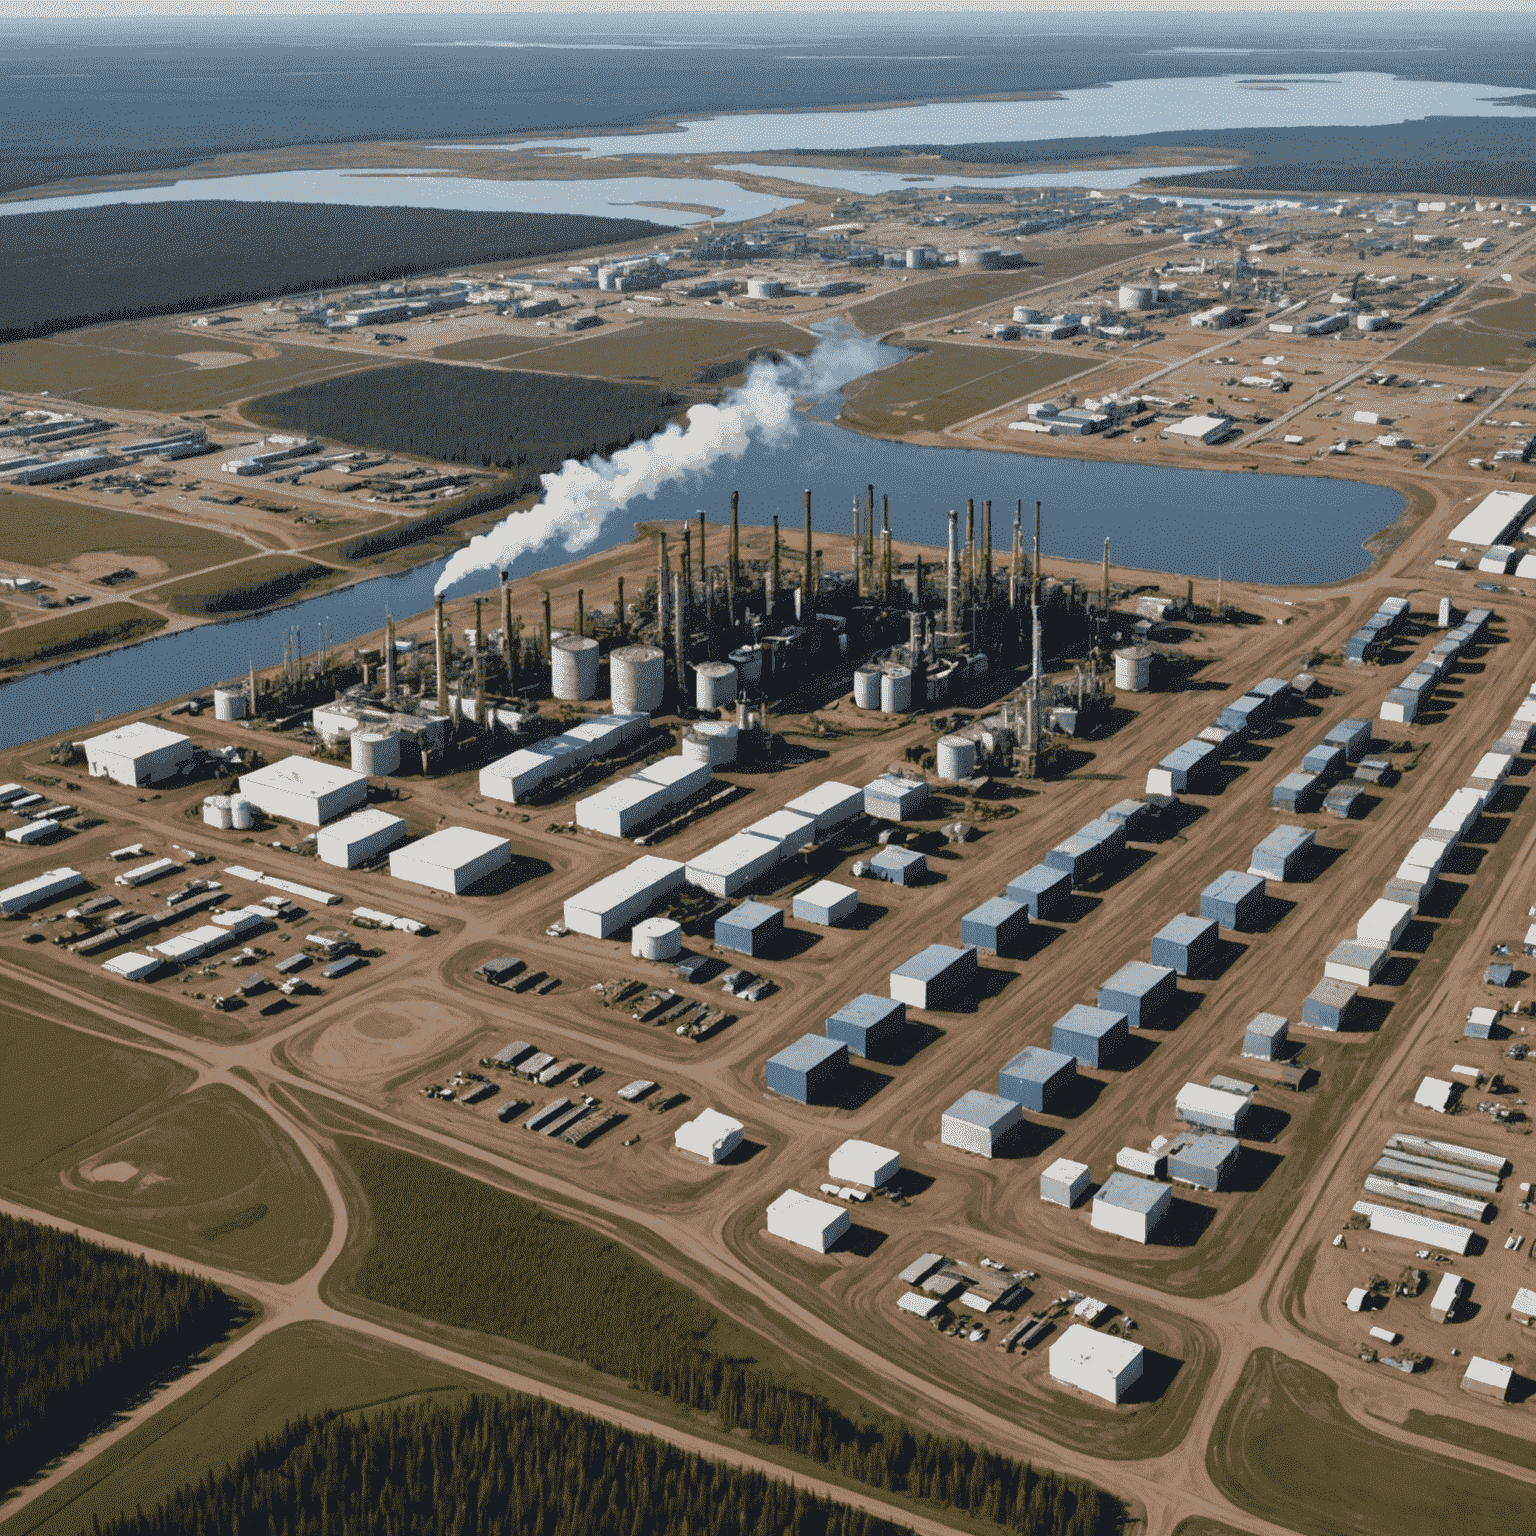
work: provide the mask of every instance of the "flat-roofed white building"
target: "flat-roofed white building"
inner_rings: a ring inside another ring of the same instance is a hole
[[[458,827],[447,827],[390,854],[390,873],[392,877],[451,894],[460,894],[512,862],[510,841],[485,832]]]
[[[767,1229],[769,1233],[817,1252],[827,1252],[852,1226],[847,1208],[807,1196],[795,1190],[787,1190],[767,1207]]]
[[[1527,493],[1510,490],[1495,490],[1486,495],[1446,536],[1448,541],[1486,547],[1505,543],[1510,535],[1516,532],[1536,503],[1536,498]]]
[[[1479,1356],[1472,1356],[1460,1383],[1461,1389],[1501,1401],[1507,1400],[1513,1377],[1513,1367]]]
[[[863,811],[863,790],[835,781],[827,781],[785,804],[785,810],[815,820],[817,840]]]
[[[265,767],[242,775],[239,782],[240,792],[266,814],[318,827],[367,804],[367,776],[314,758],[291,756]]]
[[[82,742],[86,756],[88,771],[92,777],[106,777],[129,788],[164,782],[173,776],[193,758],[192,743],[188,737],[148,722],[138,721]]]
[[[677,1127],[674,1136],[674,1150],[711,1165],[723,1162],[741,1143],[744,1132],[743,1123],[706,1106],[697,1117]]]
[[[316,851],[321,861],[339,868],[353,868],[366,863],[405,841],[407,831],[405,819],[376,808],[371,808],[357,812],[330,826],[321,829],[316,836]]]
[[[1157,1226],[1172,1208],[1172,1190],[1170,1186],[1117,1170],[1110,1175],[1094,1196],[1091,1207],[1091,1227],[1146,1244]]]
[[[609,938],[648,914],[681,888],[684,882],[684,865],[677,861],[646,854],[619,871],[566,899],[563,905],[563,917],[567,927],[575,932],[602,939]]]
[[[67,867],[43,872],[34,878],[0,890],[0,914],[5,916],[26,911],[68,895],[87,883],[79,871]]]
[[[828,1166],[829,1178],[838,1183],[880,1188],[896,1176],[901,1166],[899,1152],[864,1140],[851,1139],[842,1143],[830,1156]]]
[[[1050,1376],[1058,1383],[1081,1390],[1112,1404],[1118,1404],[1143,1373],[1144,1348],[1124,1338],[1098,1332],[1075,1322],[1051,1345],[1048,1352]]]

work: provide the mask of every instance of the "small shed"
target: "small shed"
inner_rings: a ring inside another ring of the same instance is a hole
[[[1305,772],[1326,779],[1338,776],[1344,772],[1347,760],[1344,747],[1336,743],[1324,742],[1310,749],[1303,757],[1302,767]]]
[[[999,896],[990,899],[961,918],[961,943],[995,955],[1005,955],[1014,952],[1022,940],[1028,927],[1029,911],[1025,904],[1006,896]]]
[[[1185,1122],[1204,1129],[1231,1135],[1239,1134],[1251,1108],[1249,1096],[1188,1081],[1176,1095],[1176,1114]]]
[[[1257,876],[1228,870],[1201,892],[1200,909],[1201,916],[1213,921],[1221,927],[1236,931],[1246,931],[1255,928],[1261,920],[1266,902],[1265,880]]]
[[[1071,875],[1043,863],[1035,865],[1009,882],[1006,896],[1025,905],[1031,919],[1038,921],[1051,919],[1070,898],[1072,885]]]
[[[786,1098],[806,1104],[827,1103],[834,1099],[848,1064],[848,1051],[845,1043],[806,1033],[769,1059],[766,1065],[766,1083],[770,1090]]]
[[[1176,995],[1176,973],[1173,968],[1137,960],[1126,963],[1098,988],[1098,1008],[1125,1014],[1131,1028],[1147,1027],[1170,1008]]]
[[[978,973],[977,950],[971,947],[958,948],[936,944],[929,946],[892,971],[889,978],[889,991],[892,998],[913,1007],[924,1009],[945,1009],[963,1001],[973,991]]]
[[[1361,784],[1351,781],[1336,785],[1324,796],[1323,812],[1345,820],[1357,819],[1365,814],[1368,808],[1366,790]]]
[[[1504,1032],[1501,1027],[1502,1011],[1486,1007],[1475,1007],[1469,1013],[1464,1029],[1464,1038],[1493,1039]]]
[[[1253,849],[1248,874],[1284,883],[1299,879],[1311,864],[1316,834],[1310,829],[1293,826],[1282,826],[1274,829]]]
[[[1357,939],[1363,942],[1382,942],[1393,948],[1403,935],[1412,919],[1413,913],[1410,905],[1385,898],[1378,898],[1357,922]]]
[[[820,880],[793,898],[792,911],[795,919],[821,926],[832,926],[845,921],[857,911],[859,904],[858,894],[855,888],[828,880]]]
[[[1322,795],[1323,781],[1319,775],[1308,771],[1298,771],[1285,775],[1274,787],[1272,793],[1272,809],[1297,814],[1306,813],[1316,807]]]
[[[1459,1085],[1449,1081],[1426,1076],[1421,1081],[1413,1100],[1414,1104],[1442,1114],[1448,1113],[1457,1101],[1460,1091]]]
[[[1065,1158],[1058,1158],[1040,1174],[1040,1197],[1042,1201],[1057,1204],[1072,1210],[1082,1199],[1091,1184],[1091,1173],[1088,1165]]]
[[[1283,1058],[1287,1041],[1288,1021],[1280,1015],[1264,1012],[1256,1015],[1249,1023],[1245,1031],[1242,1047],[1242,1056],[1267,1061],[1277,1061]]]
[[[1309,994],[1303,1004],[1302,1023],[1331,1032],[1339,1032],[1350,1028],[1359,1009],[1358,986],[1326,977]]]
[[[901,1171],[900,1153],[867,1141],[851,1139],[839,1145],[830,1156],[828,1166],[830,1180],[840,1184],[858,1185],[874,1189],[882,1188]]]
[[[847,1208],[812,1198],[794,1190],[787,1190],[767,1207],[767,1229],[768,1233],[817,1252],[826,1253],[848,1231],[851,1224]]]
[[[1325,735],[1324,744],[1341,746],[1348,761],[1352,763],[1358,761],[1369,748],[1372,737],[1372,726],[1370,720],[1355,718],[1343,720]]]
[[[1035,1112],[1051,1112],[1076,1078],[1077,1065],[1076,1056],[1032,1046],[1023,1048],[999,1072],[999,1095]]]
[[[783,909],[748,899],[715,921],[714,942],[717,947],[758,958],[771,952],[782,941],[784,916]]]
[[[928,871],[926,857],[920,852],[896,846],[887,846],[878,850],[869,861],[871,872],[878,878],[899,886],[911,886],[919,884],[926,878]]]
[[[910,779],[885,773],[863,788],[863,808],[866,815],[876,819],[899,822],[911,819],[925,807],[929,797],[929,786],[924,779]]]
[[[1513,1378],[1513,1370],[1511,1366],[1473,1355],[1459,1384],[1462,1390],[1502,1401],[1507,1400]]]
[[[1241,1143],[1234,1138],[1226,1135],[1205,1135],[1192,1138],[1181,1138],[1168,1150],[1167,1171],[1170,1179],[1199,1188],[1215,1191],[1222,1189],[1241,1154]]]
[[[1136,1176],[1117,1169],[1106,1180],[1094,1196],[1091,1209],[1091,1227],[1145,1244],[1172,1207],[1172,1190],[1169,1185]]]
[[[1023,1121],[1022,1111],[1018,1102],[972,1089],[964,1094],[943,1112],[941,1119],[941,1144],[990,1158],[995,1156],[1000,1145]]]
[[[1097,1068],[1107,1066],[1122,1053],[1128,1042],[1129,1019],[1124,1011],[1078,1004],[1074,1006],[1053,1025],[1051,1047],[1053,1051],[1074,1058],[1079,1066]]]
[[[1325,977],[1358,986],[1373,985],[1390,956],[1388,945],[1357,940],[1346,940],[1335,947],[1325,962]]]
[[[860,994],[826,1020],[826,1036],[843,1042],[851,1055],[879,1060],[906,1026],[906,1005],[902,1002],[869,994]]]
[[[1180,913],[1153,936],[1151,943],[1151,958],[1154,965],[1167,968],[1185,978],[1198,974],[1214,961],[1219,940],[1219,925],[1213,919]]]

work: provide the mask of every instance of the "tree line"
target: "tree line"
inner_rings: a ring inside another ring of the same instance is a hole
[[[372,1239],[355,1272],[352,1287],[367,1298],[432,1320],[501,1336],[570,1358],[715,1418],[721,1427],[804,1457],[877,1490],[900,1493],[959,1510],[1029,1536],[1107,1536],[1121,1527],[1120,1502],[1093,1485],[973,1445],[960,1437],[934,1434],[874,1409],[851,1416],[821,1394],[794,1385],[761,1356],[764,1341],[623,1246],[535,1204],[434,1164],[372,1142],[343,1137],[340,1147],[360,1179],[372,1213]]]
[[[213,200],[120,205],[14,215],[0,220],[0,342],[106,322],[235,305],[264,297],[397,279],[405,275],[619,243],[668,232],[650,221],[589,216]]]
[[[87,1241],[57,1229],[0,1215],[0,1490],[19,1483],[75,1445],[162,1376],[173,1371],[224,1333],[237,1314],[234,1301],[213,1283]]]
[[[92,1525],[95,1536],[493,1536],[845,1536],[910,1536],[908,1529],[752,1470],[737,1469],[533,1397],[472,1394],[447,1401],[418,1402],[356,1417],[333,1416],[293,1421],[224,1468],[178,1490],[156,1509]]]

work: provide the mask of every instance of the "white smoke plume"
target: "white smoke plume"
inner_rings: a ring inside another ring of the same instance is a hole
[[[755,440],[777,447],[797,433],[796,398],[821,399],[881,364],[879,344],[868,337],[824,338],[807,357],[752,364],[743,383],[726,394],[719,404],[699,404],[688,409],[686,429],[675,424],[606,458],[597,455],[584,461],[567,460],[558,471],[541,476],[545,494],[535,508],[513,513],[486,533],[476,536],[450,559],[435,587],[439,593],[476,571],[509,568],[520,556],[557,540],[573,555],[595,543],[609,514],[622,511],[637,498],[653,498],[663,487],[703,474],[723,458],[739,459]]]

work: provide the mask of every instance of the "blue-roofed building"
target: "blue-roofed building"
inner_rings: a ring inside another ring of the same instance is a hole
[[[1051,1112],[1076,1078],[1077,1064],[1075,1056],[1039,1047],[1025,1047],[1000,1070],[998,1095],[1034,1112]]]
[[[878,1060],[902,1033],[906,1023],[906,1005],[902,1002],[869,994],[861,994],[842,1007],[825,1021],[827,1038],[843,1042],[851,1055]]]
[[[1028,926],[1029,914],[1027,905],[1007,897],[993,897],[961,918],[961,942],[997,956],[1012,953],[1022,941]]]
[[[1198,974],[1214,961],[1219,940],[1219,925],[1211,919],[1181,913],[1171,920],[1152,937],[1151,956],[1154,965],[1166,967],[1185,977]]]
[[[1285,775],[1274,787],[1272,793],[1272,809],[1291,813],[1304,813],[1316,807],[1323,789],[1323,780],[1319,774],[1307,771],[1298,771]]]
[[[1191,739],[1169,753],[1147,774],[1147,794],[1175,795],[1194,789],[1220,762],[1218,746],[1206,741]]]
[[[1223,728],[1243,734],[1249,734],[1261,727],[1269,720],[1272,706],[1264,699],[1250,694],[1243,696],[1224,708],[1218,716],[1216,723]]]
[[[1176,973],[1172,968],[1137,960],[1126,963],[1098,989],[1098,1008],[1125,1013],[1132,1028],[1144,1028],[1168,1010],[1174,1001],[1176,990]]]
[[[1077,1004],[1053,1025],[1051,1047],[1053,1051],[1074,1058],[1079,1066],[1097,1068],[1110,1065],[1124,1049],[1128,1041],[1129,1018],[1125,1012],[1107,1008]]]
[[[998,1149],[1023,1121],[1022,1111],[1017,1102],[995,1095],[971,1089],[944,1111],[941,1120],[941,1144],[989,1158],[995,1156]]]
[[[1248,874],[1284,883],[1300,878],[1310,866],[1315,846],[1315,833],[1310,829],[1294,826],[1280,826],[1271,831],[1253,850]]]
[[[978,971],[977,950],[972,947],[957,948],[935,943],[890,972],[890,997],[911,1007],[926,1009],[943,1009],[964,1001],[974,989]]]
[[[1265,881],[1260,877],[1230,870],[1220,876],[1201,892],[1200,914],[1229,930],[1242,931],[1254,929],[1261,920],[1267,899]]]
[[[1025,905],[1032,920],[1047,920],[1054,916],[1070,898],[1072,883],[1070,874],[1045,864],[1038,864],[1008,882],[1007,897]]]
[[[782,909],[748,899],[735,909],[717,919],[714,931],[715,946],[754,957],[760,957],[771,951],[782,941],[784,917]]]
[[[1324,742],[1310,749],[1303,758],[1302,767],[1304,772],[1326,778],[1334,777],[1344,772],[1346,756],[1343,746],[1337,743]]]
[[[1341,722],[1325,734],[1324,743],[1343,746],[1348,762],[1355,763],[1368,750],[1372,737],[1372,726],[1369,720],[1351,718]]]
[[[806,1033],[769,1059],[766,1065],[766,1087],[782,1096],[806,1104],[828,1103],[835,1100],[843,1075],[849,1064],[848,1048],[844,1042]]]

